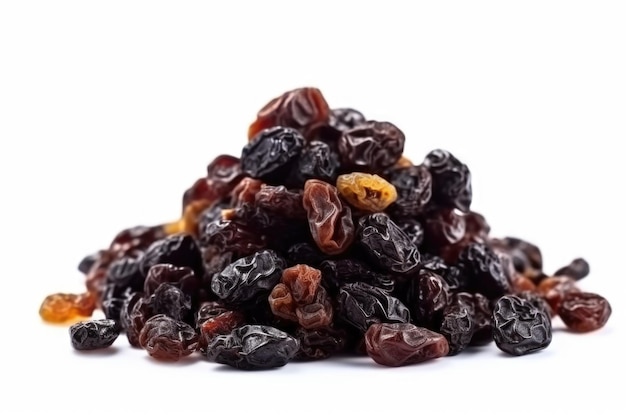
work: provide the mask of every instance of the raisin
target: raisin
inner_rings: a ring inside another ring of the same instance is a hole
[[[463,239],[466,233],[466,226],[465,217],[460,213],[453,209],[441,209],[428,214],[424,222],[425,236],[425,243],[431,251],[438,252],[444,247],[457,243]]]
[[[153,226],[149,227],[145,226],[137,226],[132,228],[126,229],[118,233],[111,243],[109,249],[112,252],[121,256],[138,256],[155,242],[165,237],[165,232],[162,226]]]
[[[462,300],[456,299],[442,311],[443,317],[439,331],[447,339],[449,347],[448,355],[455,355],[465,350],[471,341],[474,333],[474,309],[472,305],[464,302]]]
[[[408,323],[410,320],[410,314],[408,308],[398,299],[390,295],[385,291],[379,288],[360,282],[346,284],[341,287],[337,298],[338,310],[337,312],[341,319],[358,330],[363,334],[369,326],[375,323],[385,322]]]
[[[247,325],[234,329],[230,334],[216,336],[209,344],[207,348],[207,356],[209,360],[243,370],[251,370],[275,368],[284,366],[295,356],[299,349],[299,344],[298,340],[286,333],[271,326],[259,325]]]
[[[503,251],[511,256],[515,270],[535,282],[539,282],[542,278],[542,269],[543,263],[541,251],[536,245],[518,238],[511,237],[507,237],[503,239],[492,239],[490,243],[493,247]]]
[[[474,326],[473,334],[470,343],[471,346],[480,346],[489,343],[493,340],[492,323],[492,309],[489,301],[486,297],[479,293],[474,293],[471,298]]]
[[[397,199],[397,194],[394,186],[381,177],[375,175],[357,172],[349,174],[340,175],[337,179],[336,185],[340,195],[356,208],[368,212],[379,212],[384,210]]]
[[[91,316],[96,307],[96,297],[90,293],[77,294],[57,293],[46,297],[42,303],[39,312],[40,316],[44,321],[52,323],[62,323]]]
[[[178,321],[182,321],[191,322],[192,315],[191,313],[192,309],[191,298],[183,293],[180,289],[168,283],[162,283],[155,291],[150,301],[152,308],[154,314],[163,314]]]
[[[549,317],[555,316],[556,312],[554,312],[547,301],[537,293],[533,291],[523,291],[516,294],[515,295],[524,300],[530,302],[533,306],[539,310],[544,312]]]
[[[275,215],[291,219],[306,219],[306,214],[303,205],[303,200],[302,193],[288,190],[285,186],[278,186],[262,185],[255,196],[255,204],[260,207],[267,210]]]
[[[343,284],[360,281],[371,285],[377,287],[390,293],[394,290],[395,283],[390,275],[375,271],[368,265],[355,259],[340,259],[332,260],[321,261],[320,267],[324,284],[333,294],[337,293],[339,289]]]
[[[280,283],[275,286],[268,299],[271,310],[276,315],[287,320],[298,322],[303,328],[310,329],[327,326],[332,322],[333,312],[330,300],[324,288],[320,286],[321,278],[321,271],[306,265],[297,265],[283,270]]]
[[[246,203],[250,204],[255,202],[256,195],[260,190],[263,185],[263,182],[259,180],[251,178],[243,178],[239,183],[233,190],[231,193],[230,207],[238,207]]]
[[[196,276],[200,277],[204,274],[202,258],[200,250],[193,237],[189,235],[182,234],[171,236],[153,243],[146,251],[140,262],[140,268],[141,272],[145,277],[151,267],[158,264],[171,264],[178,267],[187,267],[191,268]]]
[[[366,122],[364,115],[360,112],[352,108],[337,108],[331,110],[330,115],[329,122],[329,126],[335,129],[340,132],[352,129]]]
[[[239,259],[228,266],[220,273],[213,276],[211,284],[211,288],[214,293],[227,304],[232,305],[241,305],[248,301],[252,301],[263,294],[267,295],[271,290],[280,280],[285,264],[284,260],[272,250],[263,250],[247,257]]]
[[[188,267],[179,267],[169,264],[156,264],[150,268],[144,283],[143,291],[147,296],[152,294],[164,283],[173,284],[190,296],[196,292],[199,285],[192,269]]]
[[[212,318],[214,318],[225,312],[229,311],[221,302],[215,301],[206,301],[201,305],[196,314],[196,328],[199,329],[203,323]]]
[[[403,217],[419,215],[430,201],[432,194],[432,178],[430,173],[426,167],[422,165],[416,166],[412,166],[405,167],[395,167],[389,171],[388,178],[391,184],[395,187],[398,197],[394,204],[390,206],[390,212],[397,216]]]
[[[376,362],[381,365],[394,367],[420,363],[425,361],[442,357],[448,354],[448,343],[443,336],[430,330],[407,323],[377,323],[371,325],[365,334],[366,353]]]
[[[456,208],[464,212],[469,211],[472,199],[471,175],[467,166],[462,163],[449,152],[441,149],[437,149],[430,152],[425,159],[424,164],[428,169],[432,178],[432,201],[435,205],[447,208]]]
[[[296,129],[306,136],[318,127],[327,123],[330,111],[329,107],[319,89],[307,87],[289,91],[274,99],[268,103],[258,112],[256,120],[250,126],[248,132],[248,138],[252,140],[259,132],[265,129],[280,125]]]
[[[396,222],[400,228],[409,238],[412,243],[419,248],[423,244],[425,235],[425,231],[423,226],[421,222],[415,219],[411,218],[403,218]]]
[[[346,251],[354,239],[354,226],[350,208],[344,205],[340,199],[336,188],[330,184],[317,180],[308,180],[304,187],[303,204],[306,211],[312,237],[320,250],[329,255],[336,255]]]
[[[372,261],[385,270],[394,273],[406,274],[416,270],[420,262],[420,255],[417,248],[403,231],[391,220],[387,214],[381,213],[376,213],[361,218],[359,221],[359,227],[357,232],[359,241],[361,245],[367,253]]]
[[[497,302],[493,312],[493,337],[498,348],[509,354],[518,356],[538,351],[545,348],[551,343],[552,331],[550,318],[545,312],[538,309],[531,303],[516,296],[511,295],[500,298]]]
[[[120,331],[118,324],[113,320],[106,319],[104,320],[95,320],[80,322],[73,325],[69,328],[72,347],[77,350],[91,350],[107,348],[112,345],[119,335]]]
[[[446,264],[442,258],[431,254],[424,253],[421,260],[422,268],[436,273],[441,276],[448,285],[452,291],[462,291],[468,288],[469,284],[467,275],[459,268],[453,265]]]
[[[409,306],[417,323],[426,327],[431,327],[441,322],[444,310],[451,301],[451,292],[449,287],[442,277],[434,272],[424,269],[419,272],[419,276],[411,282],[410,298],[411,302]]]
[[[132,291],[141,291],[144,285],[144,275],[141,273],[138,260],[130,257],[124,257],[112,262],[107,271],[106,282],[106,288],[110,290],[110,295],[114,297],[120,297],[128,288]]]
[[[288,178],[284,180],[289,184],[301,188],[306,181],[310,179],[317,179],[329,182],[335,182],[340,165],[339,156],[328,144],[320,141],[312,141],[302,151]]]
[[[240,222],[229,220],[221,220],[214,222],[208,223],[201,234],[201,243],[203,247],[213,246],[217,247],[226,252],[232,252],[237,257],[247,256],[264,248],[267,246],[267,236],[258,233],[251,228],[244,225]]]
[[[347,343],[347,336],[346,332],[340,329],[336,329],[329,327],[322,327],[313,329],[298,328],[295,333],[295,337],[298,341],[300,346],[298,353],[297,351],[296,359],[303,360],[316,360],[328,358],[334,354],[342,352],[345,348]]]
[[[233,330],[245,324],[245,317],[243,313],[236,311],[224,311],[224,312],[214,317],[209,318],[206,320],[199,326],[200,330],[200,335],[198,344],[198,348],[202,351],[206,352],[206,349],[208,345],[216,336],[229,334]]]
[[[129,303],[130,310],[127,318],[123,319],[127,322],[124,327],[126,331],[127,338],[130,344],[135,347],[139,347],[140,345],[139,336],[147,320],[154,315],[151,304],[149,299],[140,297],[133,303],[131,308]]]
[[[579,280],[584,278],[588,275],[590,271],[590,267],[588,263],[585,259],[581,258],[575,258],[570,264],[559,269],[552,275],[557,276],[566,276],[571,278],[575,280]]]
[[[380,173],[397,162],[403,153],[405,140],[403,132],[390,122],[369,121],[344,132],[339,140],[338,148],[342,161],[342,167],[346,170]]]
[[[277,126],[262,131],[247,145],[242,149],[241,163],[243,172],[254,178],[260,179],[271,182],[281,180],[288,171],[290,164],[300,153],[304,146],[304,139],[298,131],[287,127]]]
[[[302,264],[306,264],[317,268],[326,257],[316,246],[306,242],[300,242],[290,246],[287,252],[287,258],[290,265]]]
[[[464,271],[468,276],[473,290],[483,294],[491,299],[496,299],[504,294],[509,293],[511,289],[509,279],[505,273],[500,260],[493,250],[485,244],[472,243],[465,248],[461,253],[459,257],[459,264]]]
[[[183,357],[189,355],[195,351],[197,346],[198,337],[194,329],[186,323],[176,320],[163,314],[159,314],[152,317],[146,321],[139,336],[139,340],[140,346],[146,350],[153,358],[165,361],[177,361]]]
[[[612,312],[609,302],[603,297],[597,294],[585,292],[570,292],[565,295],[558,311],[559,316],[570,330],[577,332],[588,332],[596,330],[603,327],[607,322]]]

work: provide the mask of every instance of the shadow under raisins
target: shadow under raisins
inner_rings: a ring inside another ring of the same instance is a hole
[[[283,368],[284,367],[270,368],[262,369],[244,370],[238,369],[227,365],[219,364],[215,364],[218,366],[214,367],[213,371],[220,372],[228,372],[237,373],[248,372],[259,373],[272,372],[277,371]]]
[[[89,357],[107,357],[112,356],[118,353],[121,350],[117,347],[112,346],[107,348],[102,349],[86,350],[74,350],[74,355],[78,356]]]

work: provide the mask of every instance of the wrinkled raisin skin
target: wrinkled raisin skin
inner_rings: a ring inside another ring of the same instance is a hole
[[[516,296],[503,296],[497,301],[493,313],[493,336],[498,348],[511,355],[520,356],[546,348],[551,342],[552,336],[551,320],[545,312],[537,309],[531,303]]]
[[[396,202],[390,206],[390,212],[400,217],[415,216],[419,215],[430,201],[432,194],[432,177],[426,166],[420,165],[418,166],[400,167],[391,169],[388,175],[389,181],[395,188],[398,196]]]
[[[340,175],[337,179],[336,185],[338,190],[342,197],[348,201],[353,207],[370,213],[383,211],[396,200],[397,194],[394,186],[378,175],[356,172],[348,174]]]
[[[166,361],[177,361],[183,357],[189,355],[195,351],[197,344],[198,337],[194,329],[186,323],[179,321],[165,315],[162,314],[154,316],[146,321],[139,336],[139,340],[140,346],[146,350],[155,359]]]
[[[344,132],[339,140],[338,147],[342,162],[343,170],[360,171],[374,173],[381,173],[387,168],[395,164],[401,157],[404,149],[405,137],[402,131],[390,122],[369,121]]]
[[[277,125],[290,127],[300,131],[303,135],[307,136],[319,126],[326,124],[328,120],[330,109],[320,90],[316,88],[306,87],[286,92],[280,96],[275,98],[265,105],[257,114],[257,118],[251,125],[248,131],[248,136],[250,140],[257,135],[260,131]]]
[[[569,292],[563,299],[559,309],[558,314],[569,329],[576,332],[588,332],[596,330],[603,327],[607,322],[612,312],[612,309],[608,301],[603,297],[597,294],[585,292]]]
[[[417,248],[406,234],[391,220],[387,214],[381,213],[376,213],[363,217],[359,220],[358,237],[360,243],[370,257],[371,261],[388,272],[403,274],[409,273],[417,269],[420,263],[420,255]]]
[[[241,163],[243,172],[254,178],[270,182],[281,181],[289,170],[289,165],[300,153],[304,146],[305,140],[299,132],[293,129],[280,126],[261,131],[250,143],[243,148],[241,158]]]
[[[462,163],[449,152],[441,149],[437,149],[429,153],[425,158],[424,165],[428,168],[432,178],[432,201],[435,205],[448,208],[456,208],[464,212],[469,212],[472,199],[472,194],[471,175],[467,166]]]
[[[286,333],[273,327],[264,325],[246,325],[233,330],[230,334],[216,336],[209,344],[207,348],[207,356],[209,360],[243,370],[252,370],[276,368],[286,365],[296,354],[299,348],[299,341]]]
[[[104,320],[95,320],[80,322],[73,325],[69,329],[72,346],[77,350],[91,350],[107,348],[112,345],[119,335],[120,329],[118,324],[113,320],[106,319]]]
[[[415,364],[448,355],[448,343],[442,335],[425,328],[418,327],[409,323],[377,323],[370,326],[365,334],[366,353],[376,362],[381,365],[395,367]]]
[[[350,208],[342,203],[335,187],[322,181],[316,180],[309,180],[305,183],[303,199],[303,204],[306,211],[312,237],[320,250],[329,255],[336,255],[346,251],[354,239],[354,226]]]

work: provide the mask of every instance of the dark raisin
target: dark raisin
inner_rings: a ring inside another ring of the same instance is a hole
[[[339,157],[337,153],[333,151],[329,145],[320,141],[312,141],[303,149],[297,161],[294,165],[290,176],[283,181],[289,184],[301,188],[306,181],[310,179],[317,179],[329,182],[335,182],[340,164]]]
[[[390,206],[389,211],[393,214],[400,217],[414,216],[419,215],[430,201],[432,194],[432,181],[431,174],[424,165],[393,168],[386,174],[390,182],[395,188],[398,196],[394,204]]]
[[[539,310],[529,302],[513,295],[501,297],[497,302],[493,312],[493,337],[498,348],[509,354],[518,356],[534,352],[545,348],[550,344],[552,337],[551,319],[544,311]]]
[[[462,301],[463,300],[456,299],[442,311],[443,317],[439,331],[447,339],[449,347],[449,355],[455,355],[466,349],[472,338],[474,331],[475,324],[473,315],[474,313],[472,305]]]
[[[69,330],[72,346],[77,350],[91,350],[107,348],[112,345],[119,335],[120,329],[118,323],[113,320],[106,319],[104,320],[95,320],[80,322],[71,326]]]
[[[449,152],[441,149],[437,149],[429,153],[425,158],[424,165],[428,168],[432,178],[432,202],[437,206],[449,208],[456,208],[464,212],[469,211],[472,199],[471,175],[467,166],[462,163]]]
[[[387,322],[406,323],[410,321],[410,314],[408,308],[398,299],[390,295],[385,291],[379,288],[360,282],[343,285],[340,289],[337,299],[338,307],[338,314],[341,319],[363,333],[374,323]]]
[[[509,280],[503,268],[500,260],[493,250],[485,244],[472,243],[465,248],[461,253],[459,257],[459,265],[468,276],[470,285],[475,292],[479,292],[491,299],[496,299],[505,294],[510,292],[511,288]]]
[[[271,290],[280,280],[283,270],[286,266],[284,260],[272,250],[263,250],[247,257],[239,259],[228,266],[221,272],[213,276],[211,284],[211,288],[214,293],[227,304],[237,306],[261,297],[262,294],[268,295]]]
[[[174,235],[158,241],[153,244],[149,247],[140,261],[140,268],[141,272],[144,276],[148,274],[149,269],[156,264],[171,264],[178,267],[190,267],[194,272],[195,276],[200,277],[203,275],[203,264],[200,250],[193,237],[189,235],[182,234],[180,235]]]
[[[324,327],[313,329],[298,328],[295,333],[295,337],[299,342],[300,347],[295,359],[304,360],[316,360],[328,358],[334,354],[342,352],[345,348],[347,343],[347,333],[341,329],[336,329],[329,327]]]
[[[575,258],[570,264],[559,269],[552,275],[557,276],[566,276],[571,278],[575,280],[579,280],[585,278],[589,274],[590,270],[589,263],[585,259],[581,258]]]
[[[416,270],[420,262],[420,255],[416,246],[412,243],[410,238],[391,220],[387,214],[381,213],[376,213],[361,218],[359,222],[359,227],[357,233],[360,244],[370,257],[371,261],[388,272],[403,274]]]
[[[286,127],[278,126],[269,129],[263,130],[247,145],[242,149],[241,163],[243,171],[251,177],[266,180],[270,182],[282,180],[289,169],[289,165],[300,153],[304,146],[304,139],[298,131]]]
[[[247,325],[234,329],[230,334],[216,336],[207,346],[207,356],[209,360],[243,370],[251,370],[275,368],[284,366],[295,356],[299,349],[299,341],[286,333],[271,326],[259,325]]]

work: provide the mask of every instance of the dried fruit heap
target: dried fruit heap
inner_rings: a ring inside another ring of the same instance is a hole
[[[48,322],[65,322],[91,316],[95,308],[101,308],[107,319],[79,322],[70,328],[72,346],[83,350],[109,347],[122,330],[132,346],[140,346],[158,360],[175,360],[198,351],[211,360],[245,370],[283,366],[292,359],[309,360],[326,358],[340,352],[366,353],[381,365],[400,366],[460,353],[469,346],[494,342],[502,351],[518,356],[546,348],[552,340],[551,317],[557,313],[571,330],[584,333],[603,327],[612,312],[609,303],[601,296],[580,291],[576,283],[590,272],[588,264],[580,258],[549,276],[542,271],[542,255],[536,246],[516,238],[493,239],[484,216],[470,210],[472,195],[470,169],[446,150],[433,150],[416,166],[403,156],[405,137],[401,130],[389,122],[370,121],[354,109],[331,109],[318,89],[302,88],[283,94],[266,105],[249,128],[249,141],[238,158],[221,154],[208,165],[206,176],[197,180],[183,195],[182,217],[177,222],[153,227],[136,227],[119,232],[108,248],[85,258],[78,267],[86,276],[85,294],[54,294],[45,299],[39,312]]]

